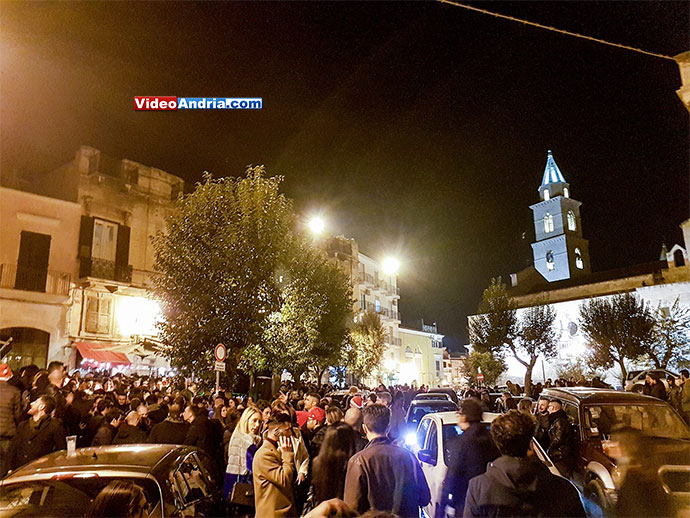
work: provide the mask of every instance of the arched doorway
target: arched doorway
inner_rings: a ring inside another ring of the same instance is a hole
[[[676,267],[680,267],[685,266],[685,261],[684,256],[682,250],[676,250],[674,253],[674,264]]]
[[[13,327],[0,329],[0,336],[4,341],[10,337],[13,338],[11,350],[2,361],[9,365],[13,372],[17,372],[22,366],[34,364],[41,368],[46,368],[50,335],[49,333],[38,329],[25,327]]]

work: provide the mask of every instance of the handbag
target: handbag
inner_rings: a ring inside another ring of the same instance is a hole
[[[230,499],[231,504],[253,507],[255,506],[254,497],[254,487],[252,482],[241,482],[237,481],[233,487]]]

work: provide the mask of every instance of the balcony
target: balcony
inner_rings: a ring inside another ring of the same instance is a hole
[[[0,267],[0,288],[7,289],[12,289],[37,292],[60,295],[68,295],[70,287],[70,274],[68,273],[24,266],[20,266],[16,264],[2,264]]]
[[[96,258],[81,257],[80,260],[80,277],[91,277],[101,279],[111,280],[123,283],[132,283],[132,265],[127,265],[119,264],[113,261]]]

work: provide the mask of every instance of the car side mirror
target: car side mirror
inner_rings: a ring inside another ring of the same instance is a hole
[[[420,450],[417,455],[420,461],[429,464],[433,466],[435,466],[437,463],[435,456],[433,456],[431,451],[429,450]]]

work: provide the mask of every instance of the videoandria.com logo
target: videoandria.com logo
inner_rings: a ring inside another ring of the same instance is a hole
[[[134,111],[173,111],[187,109],[262,109],[262,98],[199,98],[168,96],[134,96]]]

